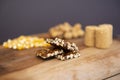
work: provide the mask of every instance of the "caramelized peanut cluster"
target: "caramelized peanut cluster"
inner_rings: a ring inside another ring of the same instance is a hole
[[[75,43],[65,42],[63,39],[57,38],[53,39],[46,39],[47,44],[48,43],[52,45],[50,47],[40,48],[41,49],[36,51],[36,55],[41,57],[41,58],[45,59],[55,56],[57,59],[62,60],[66,60],[76,58],[80,56],[80,52],[76,44]]]
[[[78,23],[73,26],[73,27],[67,22],[65,22],[65,23],[57,25],[56,26],[49,29],[50,36],[51,35],[54,39],[56,37],[61,38],[68,39],[82,37],[84,34],[84,32],[82,28],[81,29],[81,24]]]

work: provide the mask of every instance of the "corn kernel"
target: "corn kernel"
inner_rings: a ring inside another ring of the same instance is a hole
[[[46,43],[44,39],[44,38],[33,37],[29,36],[20,36],[20,37],[13,39],[14,40],[8,39],[8,41],[3,43],[3,46],[6,48],[19,49],[17,50],[27,49],[35,47],[46,46],[50,46],[50,44]]]

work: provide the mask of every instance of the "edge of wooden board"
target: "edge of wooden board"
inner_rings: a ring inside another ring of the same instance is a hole
[[[43,63],[38,64],[28,68],[25,68],[25,69],[10,73],[0,76],[0,79],[3,80],[27,80],[25,79],[34,80],[82,80],[80,79],[89,80],[100,80],[107,77],[111,76],[120,72],[120,62],[119,64],[120,58],[120,45],[118,45],[117,44],[119,44],[120,37],[119,36],[114,38],[118,40],[114,40],[114,44],[112,45],[110,49],[106,50],[103,50],[95,48],[88,48],[81,50],[81,55],[82,57],[70,60],[64,61],[60,61],[56,59],[51,60]],[[38,34],[39,37],[47,35],[48,36],[46,33],[41,33],[43,34]],[[95,67],[97,70],[94,71]],[[114,53],[109,53],[112,52],[113,52],[114,50]],[[117,46],[116,48],[116,44],[117,45]],[[86,63],[88,64],[85,64]]]

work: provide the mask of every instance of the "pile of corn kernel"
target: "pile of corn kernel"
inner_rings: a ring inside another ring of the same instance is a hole
[[[27,49],[35,47],[46,46],[50,46],[50,44],[46,43],[46,40],[45,42],[44,38],[33,37],[29,36],[20,36],[20,37],[13,39],[8,39],[8,41],[4,42],[3,45],[5,48],[9,48],[16,49],[20,50]]]

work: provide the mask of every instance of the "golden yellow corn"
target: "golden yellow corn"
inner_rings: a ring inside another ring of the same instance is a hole
[[[23,35],[19,37],[11,40],[12,39],[8,39],[8,41],[4,42],[3,45],[5,48],[9,48],[21,50],[23,49],[27,49],[35,47],[46,46],[50,46],[50,44],[46,43],[46,40],[45,42],[44,38],[33,37],[29,36],[23,36]]]

